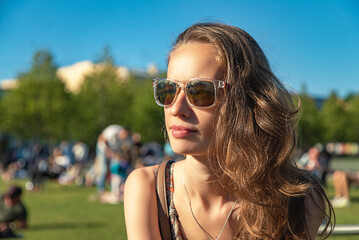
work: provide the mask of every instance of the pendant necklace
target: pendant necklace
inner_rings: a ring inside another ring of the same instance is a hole
[[[220,233],[217,238],[212,237],[200,224],[194,215],[191,205],[191,200],[189,196],[188,192],[186,188],[185,181],[185,177],[183,174],[183,185],[185,190],[188,203],[189,207],[189,209],[193,218],[199,227],[205,235],[209,240],[219,240],[228,222],[231,215],[238,200],[237,199],[232,207],[231,211],[230,211],[224,224]]]

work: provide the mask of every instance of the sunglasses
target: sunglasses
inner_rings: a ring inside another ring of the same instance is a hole
[[[215,80],[199,78],[194,78],[184,82],[163,78],[157,78],[153,80],[154,95],[156,102],[160,106],[165,107],[169,106],[175,102],[176,98],[179,93],[181,88],[185,93],[187,102],[193,107],[200,108],[207,108],[212,106],[216,103],[217,93],[217,88],[225,88],[225,82],[220,80]]]

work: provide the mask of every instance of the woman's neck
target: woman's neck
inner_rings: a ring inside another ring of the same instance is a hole
[[[194,198],[198,197],[204,200],[209,200],[214,198],[218,199],[220,198],[224,203],[230,200],[224,193],[226,192],[220,184],[217,179],[209,168],[207,162],[207,160],[202,157],[192,156],[187,156],[184,162],[183,173],[184,183],[190,195]]]

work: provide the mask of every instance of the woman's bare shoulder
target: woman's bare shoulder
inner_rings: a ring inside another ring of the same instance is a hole
[[[155,185],[155,166],[151,167],[146,167],[137,169],[132,172],[127,179],[125,184],[124,199],[125,216],[128,239],[160,239],[157,217],[157,207]]]
[[[131,173],[128,177],[126,181],[126,185],[139,184],[144,184],[149,186],[154,184],[155,180],[155,169],[158,167],[156,166],[152,166],[148,167],[144,167],[136,169],[133,171]]]
[[[153,200],[155,195],[155,166],[149,166],[151,167],[138,168],[131,172],[126,181],[124,191],[125,203],[126,205],[126,199],[132,201],[137,201],[140,199],[148,203],[152,203],[148,200]]]

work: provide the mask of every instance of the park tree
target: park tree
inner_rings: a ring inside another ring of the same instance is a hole
[[[359,142],[359,94],[355,95],[354,95],[349,99],[348,100],[348,115],[347,113],[348,121],[348,129],[347,134],[349,139],[348,140],[348,141]]]
[[[3,96],[3,92],[1,88],[0,89],[0,113],[3,113],[3,101],[2,98],[3,100],[2,94]],[[1,124],[3,119],[1,117],[0,119],[0,132],[1,130]]]
[[[118,124],[126,126],[128,123],[128,115],[132,100],[132,95],[128,86],[129,82],[119,78],[117,70],[108,51],[105,49],[103,55],[95,66],[94,71],[86,76],[82,85],[79,93],[73,97],[75,108],[74,116],[71,122],[74,138],[81,140],[93,147],[96,142],[97,137],[106,126],[113,124]]]
[[[132,86],[131,87],[133,95],[133,99],[131,111],[131,123],[130,125],[132,130],[138,132],[142,135],[143,141],[147,142],[150,141],[164,142],[164,121],[163,108],[158,106],[155,102],[153,94],[152,81],[148,78],[140,79],[136,78],[130,80]]]
[[[20,74],[18,78],[19,83],[17,88],[7,93],[2,100],[3,115],[4,116],[2,127],[5,131],[21,138],[32,138],[50,141],[58,141],[67,138],[69,133],[68,124],[70,109],[70,95],[65,91],[65,87],[62,81],[57,77],[56,72],[57,68],[53,61],[53,58],[50,52],[46,50],[40,50],[35,53],[32,60],[31,68],[26,72]]]
[[[332,92],[329,97],[325,101],[322,108],[320,115],[321,119],[324,129],[324,142],[330,142],[334,141],[339,142],[344,142],[348,140],[347,132],[348,124],[348,118],[346,108],[347,110],[347,103],[338,97],[338,95],[334,92]]]
[[[323,131],[323,127],[320,121],[319,111],[317,107],[313,98],[307,94],[306,90],[304,88],[299,96],[300,98],[301,109],[300,107],[300,118],[298,126],[298,145],[302,148],[307,148],[310,146],[322,141]]]
[[[2,93],[0,89],[0,115],[1,113],[2,117],[0,117],[0,134],[3,130],[4,132],[4,121],[6,117],[5,114],[4,110],[3,103],[2,99],[1,94]]]
[[[94,71],[86,76],[84,82],[78,94],[74,96],[74,104],[76,108],[72,122],[74,138],[81,140],[87,143],[91,146],[95,145],[97,137],[104,128],[111,124],[119,124],[127,128],[131,131],[140,133],[144,142],[155,141],[161,142],[164,140],[162,130],[164,125],[163,116],[163,109],[157,106],[153,97],[152,80],[145,76],[138,76],[131,74],[129,79],[122,79],[118,76],[116,66],[109,47],[105,47],[102,54],[97,59]]]

